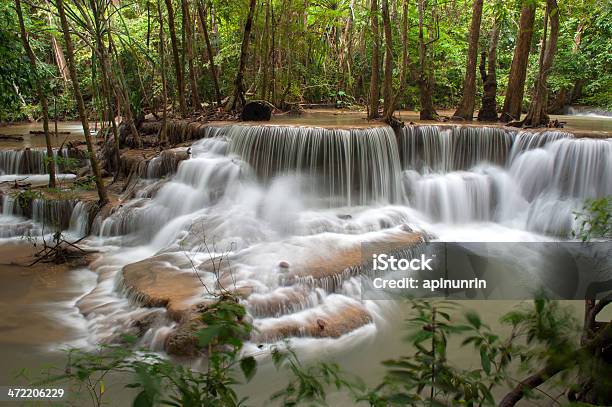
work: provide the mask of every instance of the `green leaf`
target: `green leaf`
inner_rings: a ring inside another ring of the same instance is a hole
[[[199,346],[206,347],[213,342],[214,339],[218,337],[221,329],[221,327],[217,325],[212,325],[197,331],[197,335]]]
[[[153,403],[148,396],[146,392],[147,391],[142,390],[136,397],[133,401],[132,406],[135,407],[152,407]]]
[[[257,363],[254,357],[253,356],[249,356],[249,357],[242,358],[240,361],[240,367],[247,381],[250,381],[256,372],[257,367]]]
[[[470,311],[466,312],[465,316],[467,320],[474,328],[479,329],[482,325],[481,319],[477,313],[473,311]]]
[[[481,346],[480,349],[481,364],[483,368],[484,371],[488,374],[490,374],[491,370],[491,362],[485,346]]]

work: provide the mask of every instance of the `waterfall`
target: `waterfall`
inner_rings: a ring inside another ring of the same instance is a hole
[[[566,132],[556,131],[533,132],[525,131],[521,131],[516,134],[512,148],[509,161],[511,162],[518,156],[525,151],[543,147],[548,143],[560,140],[560,139],[573,138],[572,134]]]
[[[393,130],[387,127],[378,127],[362,129],[333,129],[298,127],[266,126],[232,126],[227,135],[230,140],[229,150],[251,165],[260,179],[269,180],[274,176],[297,173],[311,179],[310,192],[316,192],[326,197],[332,202],[351,205],[361,205],[376,201],[398,202],[403,194],[399,174],[399,154]]]
[[[51,231],[68,229],[70,224],[72,213],[77,201],[72,199],[34,199],[32,202],[32,220],[36,223],[50,227]]]
[[[399,141],[399,148],[401,152],[403,168],[429,172],[445,172],[457,170],[466,170],[478,164],[487,163],[502,165],[506,163],[514,140],[513,133],[503,128],[495,127],[449,126],[435,126],[406,126],[401,133]]]
[[[46,149],[39,148],[33,149],[27,148],[22,150],[0,150],[0,175],[11,174],[25,175],[26,174],[47,174],[47,154]],[[76,153],[66,148],[59,150],[54,150],[54,157],[82,159],[79,153]],[[59,165],[56,165],[57,173],[65,169],[65,165],[60,161]]]
[[[567,238],[574,225],[573,215],[585,198],[612,195],[612,140],[579,139],[560,131],[529,132],[506,128],[446,125],[409,126],[396,135],[391,128],[335,129],[240,124],[221,127],[186,125],[174,129],[177,140],[202,136],[187,149],[165,152],[143,166],[133,191],[108,212],[99,213],[88,232],[89,214],[86,203],[75,204],[70,221],[70,231],[81,236],[87,233],[97,234],[102,244],[110,249],[90,266],[99,275],[96,288],[79,300],[79,308],[88,317],[93,338],[114,338],[137,325],[144,345],[167,350],[167,343],[180,334],[185,311],[204,304],[208,290],[222,284],[239,295],[258,330],[253,341],[272,342],[288,337],[340,338],[385,318],[380,304],[362,301],[362,243],[422,242],[425,236],[412,233],[416,230],[450,240],[459,236],[473,240],[546,240],[553,236]],[[152,304],[160,317],[148,326],[139,318],[150,313]],[[223,252],[228,256],[225,264],[214,266]],[[5,210],[15,204],[5,197]]]

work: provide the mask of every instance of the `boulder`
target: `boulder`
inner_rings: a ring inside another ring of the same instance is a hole
[[[271,119],[272,109],[271,105],[265,102],[261,101],[253,101],[247,103],[244,107],[241,113],[240,119],[243,121],[268,121]]]

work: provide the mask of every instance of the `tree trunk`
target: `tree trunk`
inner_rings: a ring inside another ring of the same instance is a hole
[[[56,0],[56,4],[60,18],[64,38],[66,46],[66,50],[67,62],[75,98],[77,104],[77,108],[80,118],[89,155],[89,159],[94,177],[99,198],[99,202],[101,206],[109,202],[107,191],[101,176],[100,170],[89,127],[88,121],[82,96],[79,86],[77,72],[74,57],[74,50],[67,19],[64,7],[63,0]]]
[[[394,111],[393,102],[393,92],[392,88],[393,74],[393,48],[391,24],[389,11],[388,0],[382,0],[382,13],[385,41],[384,77],[383,82],[383,96],[384,100],[383,109],[383,118],[385,122],[390,123]]]
[[[50,34],[51,42],[54,55],[59,72],[63,80],[65,87],[68,83],[68,74],[65,57],[62,49],[53,33]],[[50,27],[53,26],[53,19],[51,11],[47,11],[47,19]],[[44,0],[48,10],[50,10],[51,6],[49,0]]]
[[[478,43],[479,39],[483,5],[483,0],[474,0],[470,30],[467,63],[462,97],[454,116],[471,121],[473,117],[475,102],[476,80],[476,70],[478,55]]]
[[[115,46],[112,35],[112,31],[110,28],[110,20],[109,20],[107,32],[108,36],[108,53],[104,46],[101,47],[101,58],[103,61],[107,61],[108,71],[109,72],[108,77],[110,82],[114,88],[120,103],[124,105],[125,120],[133,138],[133,142],[136,147],[140,147],[142,143],[137,129],[135,124],[135,120],[130,103],[124,72],[123,65],[120,59]],[[117,70],[115,73],[110,67],[110,59],[114,52],[116,62]]]
[[[195,110],[200,110],[201,106],[197,83],[196,72],[194,64],[193,41],[193,33],[191,25],[192,21],[188,3],[187,0],[181,0],[183,19],[183,23],[185,34],[185,41],[187,58],[188,62],[192,104]]]
[[[157,9],[159,20],[159,33],[160,37],[159,42],[160,66],[160,71],[162,83],[162,126],[158,138],[160,143],[166,143],[167,139],[167,86],[166,73],[164,37],[163,16],[161,8],[161,0],[157,0]]]
[[[536,81],[534,85],[534,93],[527,116],[523,122],[523,126],[535,127],[547,125],[549,121],[547,110],[548,89],[547,84],[548,76],[552,68],[555,55],[557,50],[557,46],[559,30],[559,8],[556,0],[547,0],[547,6],[545,15],[544,32],[540,57],[540,67]],[[550,27],[549,37],[547,42],[547,26]]]
[[[482,52],[481,59],[480,71],[483,83],[483,88],[482,105],[478,115],[478,121],[497,121],[497,106],[496,99],[497,85],[496,76],[497,54],[497,49],[499,38],[499,22],[496,20],[491,31],[488,57],[485,52]],[[488,72],[486,69],[486,61],[488,58]]]
[[[406,78],[406,74],[408,70],[410,70],[409,64],[410,64],[409,58],[408,41],[408,0],[402,0],[402,28],[401,32],[402,50],[401,64],[400,71],[399,86],[395,95],[392,102],[392,109],[395,110],[399,104],[397,102],[403,91],[405,87]]]
[[[177,85],[180,111],[183,116],[187,115],[183,69],[181,62],[180,55],[179,57],[178,40],[176,34],[173,5],[172,4],[172,0],[165,0],[168,13],[168,22],[170,34],[174,66]]]
[[[566,106],[572,104],[573,94],[573,90],[565,87],[560,89],[556,96],[554,101],[549,105],[548,110],[548,114],[563,114]],[[583,32],[585,27],[584,23],[579,23],[577,27],[574,39],[574,43],[572,49],[572,54],[575,55],[579,52]],[[577,80],[573,87],[576,88],[578,84]]]
[[[373,40],[372,45],[371,76],[370,83],[368,119],[374,119],[378,117],[379,97],[379,35],[378,8],[378,4],[377,0],[371,0],[371,8],[370,12],[371,16],[371,27]]]
[[[270,1],[272,0],[267,0],[265,6],[266,11],[265,14],[265,18],[263,34],[262,38],[263,42],[262,49],[262,54],[261,58],[262,62],[262,78],[260,88],[260,98],[263,100],[267,100],[268,90],[268,70],[269,60],[270,46],[269,42],[270,20]]]
[[[30,66],[34,80],[33,80],[38,96],[39,101],[41,105],[43,117],[43,129],[45,137],[46,149],[48,161],[47,163],[49,176],[49,187],[52,188],[56,187],[55,161],[51,141],[49,129],[49,117],[48,102],[38,75],[37,70],[36,58],[28,40],[28,35],[26,31],[20,0],[16,0],[16,9],[19,21],[22,42],[28,56]]]
[[[525,82],[534,24],[536,7],[534,2],[528,0],[524,0],[520,18],[518,38],[513,57],[504,104],[500,120],[506,122],[514,120],[519,120],[521,116]]]
[[[256,5],[256,0],[250,0],[249,10],[245,26],[242,43],[238,69],[234,83],[234,92],[232,97],[228,104],[227,111],[236,111],[238,107],[242,109],[246,103],[244,84],[243,80],[246,63],[247,58],[254,13]]]
[[[198,1],[197,6],[203,34],[206,45],[208,58],[210,69],[211,76],[213,81],[215,96],[218,106],[222,105],[221,99],[220,86],[219,88],[217,69],[215,65],[214,60],[215,54],[210,41],[207,22],[206,17],[206,11],[202,5],[201,1]]]
[[[434,120],[438,116],[433,105],[433,79],[431,70],[427,66],[427,50],[428,46],[425,42],[424,35],[424,15],[426,4],[426,0],[418,0],[419,30],[419,71],[417,81],[420,91],[420,120]]]
[[[102,76],[101,80],[102,84],[103,93],[105,93],[107,109],[109,115],[109,119],[113,133],[114,140],[116,167],[115,180],[119,177],[120,167],[120,145],[119,134],[116,123],[116,113],[114,99],[114,93],[118,94],[117,85],[113,82],[114,78],[111,70],[107,51],[103,41],[102,18],[101,11],[97,9],[97,4],[94,0],[90,0],[90,6],[94,20],[95,27],[90,26],[89,20],[86,20],[86,24],[89,26],[89,30],[95,35],[96,47],[94,51],[98,57],[100,67]],[[110,29],[107,34],[110,36]],[[135,130],[135,135],[139,134]],[[139,143],[139,139],[135,140]]]

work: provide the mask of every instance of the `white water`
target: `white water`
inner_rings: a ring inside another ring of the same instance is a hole
[[[581,116],[592,117],[602,119],[612,119],[612,112],[607,111],[599,109],[578,109],[573,107],[569,107],[567,113],[568,115],[577,116]]]
[[[134,321],[154,313],[158,317],[143,337],[143,344],[159,351],[174,326],[163,309],[145,308],[124,292],[121,269],[126,265],[164,253],[169,254],[177,277],[192,272],[192,262],[206,286],[215,288],[215,278],[210,267],[208,249],[215,256],[227,251],[232,269],[223,268],[224,285],[248,292],[244,301],[264,343],[282,339],[276,333],[285,328],[299,337],[307,334],[307,327],[322,319],[344,322],[357,312],[369,315],[371,322],[337,340],[301,338],[294,343],[311,348],[316,341],[340,348],[374,334],[387,318],[389,304],[360,300],[358,277],[350,273],[333,274],[304,285],[284,285],[285,261],[290,269],[326,267],[338,261],[339,253],[358,249],[363,241],[394,241],[407,227],[423,230],[443,240],[470,241],[539,241],[567,237],[573,225],[573,211],[579,209],[584,198],[612,195],[612,140],[574,139],[566,133],[513,133],[497,128],[467,128],[423,126],[407,128],[397,143],[394,133],[388,128],[341,130],[263,126],[230,126],[210,133],[212,137],[194,143],[191,159],[181,162],[176,174],[157,191],[148,179],[136,199],[123,203],[110,217],[93,225],[97,237],[88,242],[107,252],[90,267],[98,276],[97,286],[77,303],[86,320],[90,344],[112,339],[133,328]],[[82,235],[86,229],[86,210],[77,203],[71,221],[71,231]],[[196,305],[207,295],[197,280],[189,302]]]

